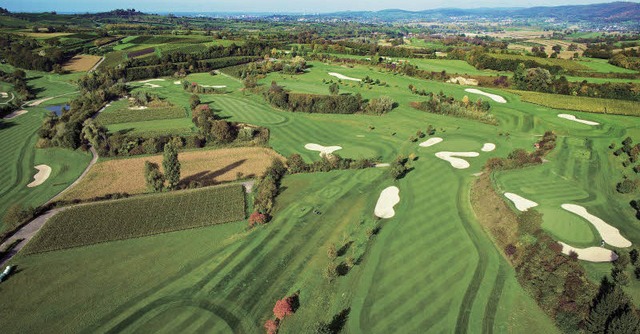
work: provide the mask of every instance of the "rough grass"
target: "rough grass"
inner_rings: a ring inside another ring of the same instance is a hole
[[[594,113],[601,113],[632,116],[640,116],[640,103],[636,101],[632,101],[574,96],[524,91],[513,91],[521,96],[522,100],[528,102],[552,108],[559,109],[580,111]]]
[[[256,147],[250,148],[236,148],[212,150],[203,150],[184,152],[179,153],[179,159],[181,163],[182,184],[188,185],[192,180],[207,185],[217,184],[236,180],[239,172],[244,177],[252,177],[261,176],[274,158],[280,158],[278,154],[269,149]],[[148,191],[144,176],[144,169],[145,161],[154,162],[162,166],[162,154],[152,156],[101,161],[95,165],[81,182],[63,196],[62,200],[86,199],[117,193],[141,194]]]
[[[151,107],[140,110],[135,109],[135,110],[130,109],[129,104],[127,100],[121,100],[112,103],[110,107],[107,108],[95,119],[103,125],[106,125],[146,121],[183,118],[188,114],[185,109],[181,106]]]
[[[245,194],[242,185],[229,185],[193,190],[157,194],[78,206],[67,209],[54,216],[50,220],[27,245],[23,251],[27,254],[37,253],[82,246],[116,240],[133,238],[241,220],[245,218]]]
[[[77,72],[85,72],[89,70],[96,64],[100,61],[102,57],[98,56],[90,55],[78,55],[75,56],[64,64],[63,65],[63,69],[68,71]]]

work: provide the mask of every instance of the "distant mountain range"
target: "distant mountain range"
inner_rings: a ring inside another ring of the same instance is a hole
[[[640,22],[640,3],[630,2],[614,2],[598,4],[543,7],[519,8],[494,8],[460,9],[452,8],[417,11],[411,11],[396,9],[392,9],[377,11],[350,11],[322,14],[318,16],[323,16],[350,19],[375,19],[385,21],[432,19],[443,19],[455,17],[511,18],[516,19],[556,19],[568,22],[575,22],[584,21],[613,23],[633,21]]]

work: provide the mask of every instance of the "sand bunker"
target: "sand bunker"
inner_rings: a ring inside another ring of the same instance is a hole
[[[490,152],[495,150],[496,146],[495,144],[491,143],[485,143],[481,149],[481,151],[486,152]]]
[[[27,105],[31,107],[38,106],[42,103],[50,100],[54,98],[55,97],[50,97],[46,98],[34,101]]]
[[[507,198],[511,201],[512,201],[516,208],[520,211],[526,211],[530,208],[532,208],[538,206],[538,203],[532,201],[513,193],[506,192],[504,195]]]
[[[149,83],[145,83],[145,86],[148,88],[159,88],[162,86],[158,85]]]
[[[0,97],[3,98],[7,98],[9,97],[8,93],[4,92],[0,92]]]
[[[565,210],[580,216],[590,222],[596,229],[599,233],[601,237],[606,243],[615,247],[624,248],[629,247],[633,244],[621,235],[618,229],[608,224],[598,217],[591,214],[582,206],[571,204],[562,204],[561,207]]]
[[[610,250],[600,247],[591,247],[582,249],[573,247],[562,242],[558,242],[562,247],[562,253],[568,255],[572,252],[576,253],[578,255],[578,259],[587,261],[592,262],[610,262],[615,261],[618,257],[616,253]]]
[[[175,86],[176,85],[179,85],[183,83],[180,81],[174,81]]]
[[[470,167],[470,164],[466,160],[456,157],[478,157],[480,154],[476,152],[437,152],[435,156],[450,163],[453,168],[460,169],[465,169]]]
[[[39,166],[35,166],[35,167],[38,171],[34,177],[34,181],[28,184],[27,187],[31,188],[34,187],[38,186],[45,182],[49,177],[51,173],[51,167],[50,167],[46,165],[37,165]]]
[[[392,218],[395,214],[393,207],[400,201],[399,192],[399,188],[392,186],[387,188],[382,191],[374,209],[374,213],[377,217],[382,218]]]
[[[331,76],[337,77],[338,79],[347,80],[356,81],[361,82],[362,80],[361,79],[353,78],[346,76],[343,75],[338,73],[332,72],[327,73]]]
[[[576,116],[568,114],[559,114],[558,117],[572,121],[592,126],[599,125],[599,123],[597,122],[590,121],[579,119]]]
[[[340,146],[332,146],[326,147],[318,144],[312,143],[311,143],[304,145],[305,149],[314,151],[318,151],[321,153],[318,155],[323,156],[329,154],[329,155],[333,153],[335,151],[342,149],[342,147]]]
[[[474,79],[466,78],[460,76],[458,77],[452,78],[447,81],[449,83],[453,83],[462,85],[466,85],[477,86],[478,84],[478,80]]]
[[[433,137],[419,144],[420,147],[429,147],[437,144],[443,141],[443,139],[438,137]]]
[[[27,110],[17,110],[19,111],[15,111],[5,116],[4,119],[12,119],[28,112]]]
[[[141,83],[146,83],[160,81],[165,81],[165,79],[147,79],[149,80],[139,81]]]
[[[224,85],[199,85],[202,87],[209,88],[220,89],[225,88],[228,86]]]
[[[390,163],[379,163],[374,165],[376,166],[375,167],[379,168],[390,167]]]
[[[482,95],[488,97],[494,101],[500,103],[505,103],[507,102],[505,98],[501,96],[495,94],[487,93],[478,89],[465,89],[465,91],[470,93]]]
[[[132,110],[144,110],[149,108],[146,106],[137,106],[135,107],[130,107],[127,109]]]

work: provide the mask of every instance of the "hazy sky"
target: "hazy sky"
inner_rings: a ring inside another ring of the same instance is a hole
[[[599,3],[608,2],[607,0],[542,0],[524,1],[502,0],[479,0],[475,1],[455,0],[220,0],[181,0],[177,1],[157,0],[111,0],[107,1],[99,0],[0,0],[0,7],[5,7],[12,11],[25,11],[32,12],[49,11],[72,12],[87,12],[105,11],[117,8],[134,8],[141,11],[150,12],[228,12],[232,11],[247,12],[327,12],[347,10],[376,10],[394,8],[410,10],[419,10],[439,8],[516,7],[546,6],[559,5]]]

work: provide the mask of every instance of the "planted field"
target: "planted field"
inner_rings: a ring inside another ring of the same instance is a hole
[[[133,58],[142,56],[150,54],[155,52],[155,48],[153,47],[149,47],[147,48],[146,48],[127,53],[127,57],[129,58]]]
[[[78,55],[75,56],[63,65],[63,69],[68,71],[77,72],[84,72],[89,70],[100,61],[102,57],[98,56],[88,55]]]
[[[254,178],[262,175],[274,158],[279,158],[279,155],[270,149],[255,147],[251,148],[237,148],[183,152],[178,155],[181,165],[182,185],[188,185],[191,181],[196,181],[206,185],[212,185],[237,180],[239,172],[244,177],[250,177]],[[86,176],[85,179],[64,195],[62,200],[87,199],[118,193],[140,194],[148,191],[144,176],[144,169],[145,161],[155,162],[162,166],[162,155],[155,155],[146,157],[108,160],[97,163]]]
[[[121,100],[112,103],[110,107],[108,107],[96,118],[101,124],[106,125],[135,122],[167,119],[184,118],[188,115],[186,111],[182,106],[171,106],[154,108],[150,107],[145,109],[130,107],[128,100]]]
[[[78,206],[67,209],[52,217],[24,249],[25,254],[30,254],[82,246],[110,241],[133,238],[174,231],[242,220],[245,218],[245,193],[242,186],[237,184],[192,190],[157,194]]]
[[[640,103],[633,101],[584,97],[553,94],[525,91],[515,91],[521,98],[524,101],[552,108],[559,109],[581,111],[585,112],[635,116],[640,116]]]

